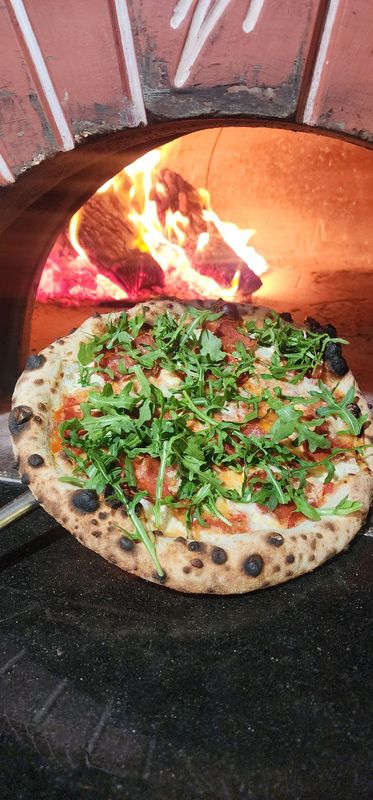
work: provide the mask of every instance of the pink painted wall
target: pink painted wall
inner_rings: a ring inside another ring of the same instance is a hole
[[[201,0],[63,0],[2,0],[0,7],[0,186],[14,180],[21,172],[59,150],[68,150],[91,135],[162,121],[213,116],[278,121],[341,132],[364,142],[373,141],[373,60],[370,31],[372,15],[371,0],[285,0],[212,0],[206,3]]]
[[[318,84],[310,119],[311,124],[324,126],[329,129],[357,136],[372,142],[373,118],[373,5],[371,0],[340,0],[338,6]]]

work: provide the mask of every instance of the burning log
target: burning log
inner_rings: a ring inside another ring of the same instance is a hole
[[[252,255],[260,259],[253,248],[247,248],[247,242],[251,233],[224,222],[210,209],[208,192],[197,190],[177,173],[163,168],[152,181],[152,173],[138,168],[132,173],[123,171],[105,184],[72,218],[69,229],[70,242],[76,255],[97,274],[108,278],[131,299],[138,300],[162,292],[172,296],[191,297],[219,297],[220,292],[241,301],[247,299],[261,284],[260,278],[247,266]]]
[[[192,266],[201,274],[213,278],[222,288],[226,289],[232,286],[236,275],[237,287],[241,301],[260,288],[262,284],[260,279],[247,265],[225,242],[218,234],[218,236],[210,237],[208,242],[204,248],[196,251],[191,258]]]
[[[110,265],[110,268],[104,267],[99,263],[95,264],[100,272],[113,279],[123,287],[126,292],[129,299],[139,300],[142,294],[148,296],[154,293],[158,293],[164,287],[165,281],[164,273],[162,269],[149,253],[135,249],[126,253],[122,261]]]
[[[188,242],[191,246],[196,243],[200,234],[208,230],[207,224],[202,217],[203,204],[197,190],[177,173],[169,169],[161,169],[158,174],[155,184],[150,194],[150,199],[156,202],[157,211],[158,217],[163,227],[166,227],[166,221],[167,211],[174,213],[178,212],[187,218],[188,223],[187,232]]]
[[[131,207],[127,204],[128,192],[123,191],[119,194],[112,189],[103,193],[94,195],[82,208],[79,223],[79,242],[82,246],[89,260],[101,273],[114,280],[124,288],[129,298],[137,298],[142,292],[159,290],[164,286],[165,280],[163,270],[149,252],[140,251],[136,245],[136,230],[128,218]]]
[[[190,259],[193,268],[201,274],[212,278],[223,288],[229,288],[237,274],[237,287],[241,301],[249,296],[262,285],[261,280],[233,250],[225,241],[213,223],[205,220],[202,212],[207,209],[201,193],[197,192],[192,185],[186,181],[177,173],[168,169],[163,169],[159,172],[150,196],[156,203],[158,217],[163,227],[167,227],[167,212],[179,213],[183,216],[182,227],[185,237],[184,248]]]

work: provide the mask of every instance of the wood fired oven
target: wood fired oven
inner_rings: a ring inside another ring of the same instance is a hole
[[[173,209],[195,224],[194,240],[188,227],[188,277],[179,272],[173,293],[229,294],[233,301],[241,292],[280,311],[332,321],[351,342],[349,362],[368,398],[372,394],[373,312],[373,95],[372,0],[1,0],[0,9],[0,398],[5,412],[25,358],[93,313],[170,289],[170,276],[133,232],[132,188],[133,162],[161,149],[151,176],[162,218],[162,169],[168,170],[176,190]],[[228,599],[174,595],[131,577],[83,549],[40,508],[1,534],[0,657],[1,797],[208,800],[264,798],[366,800],[371,796],[368,658],[371,527],[367,526],[351,548],[315,574],[262,593]],[[254,247],[259,261],[221,237],[207,259],[203,214],[208,203],[221,220],[255,231],[245,244]],[[0,506],[22,494],[5,430],[7,414],[0,414]]]

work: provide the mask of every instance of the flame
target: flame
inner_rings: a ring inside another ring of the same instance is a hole
[[[208,232],[203,232],[199,234],[197,241],[196,250],[197,252],[201,252],[207,245],[209,241],[210,237]]]
[[[81,215],[81,210],[79,209],[73,216],[70,221],[69,228],[69,235],[70,241],[75,251],[81,258],[86,259],[87,257],[85,251],[81,245],[79,241],[78,236],[79,223]]]
[[[229,285],[222,287],[219,281],[219,269],[212,275],[201,274],[193,264],[193,254],[204,254],[208,257],[214,245],[215,238],[218,234],[237,256],[259,277],[266,269],[266,261],[249,243],[255,231],[251,229],[241,229],[232,222],[223,221],[211,208],[210,195],[206,189],[198,189],[202,213],[201,220],[207,230],[191,235],[191,220],[179,210],[165,209],[164,218],[160,219],[156,200],[151,198],[155,189],[158,200],[166,196],[165,184],[157,176],[157,169],[165,151],[165,147],[150,151],[104,183],[97,191],[98,196],[111,192],[125,199],[126,217],[133,227],[134,233],[132,248],[151,255],[164,272],[165,285],[159,289],[164,294],[191,298],[198,296],[231,300],[238,296],[242,269],[237,269]],[[73,302],[84,299],[94,299],[100,302],[114,300],[121,301],[129,297],[120,282],[101,274],[98,268],[90,262],[79,236],[83,216],[80,209],[71,218],[68,228],[68,238],[75,254],[61,254],[57,241],[48,259],[38,290],[38,299],[61,298],[64,291]],[[69,273],[66,278],[61,261],[65,263],[65,272]]]
[[[241,229],[233,223],[222,221],[214,211],[210,210],[203,210],[203,218],[207,221],[213,223],[225,241],[244,262],[259,276],[265,272],[267,268],[266,260],[252,246],[248,246],[248,242],[255,233],[254,229]]]

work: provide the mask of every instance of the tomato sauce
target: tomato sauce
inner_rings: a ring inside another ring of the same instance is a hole
[[[118,346],[116,346],[111,349],[104,351],[103,355],[100,360],[100,366],[112,370],[114,376],[114,380],[118,380],[124,377],[130,368],[136,364],[136,360]],[[148,351],[156,348],[155,340],[150,332],[144,331],[137,336],[133,343],[133,348],[144,354]],[[150,369],[144,369],[145,374],[150,375],[157,376],[161,370],[157,363]],[[106,383],[112,380],[109,375],[103,372],[101,374]]]
[[[233,320],[225,319],[219,324],[217,332],[222,341],[222,348],[227,354],[231,355],[235,348],[238,342],[240,342],[244,345],[246,349],[255,349],[257,344],[255,340],[250,338],[249,336],[238,331],[237,324]]]
[[[287,504],[277,506],[273,513],[277,518],[279,522],[289,528],[293,527],[301,522],[305,519],[304,515],[300,512],[296,510],[296,505],[292,501]]]
[[[154,498],[156,494],[156,487],[157,479],[160,467],[160,459],[147,456],[134,458],[133,465],[137,486],[140,491],[145,491],[150,498]],[[165,474],[162,489],[162,497],[172,496],[176,496],[178,488],[179,482],[174,468],[170,466],[165,468]]]
[[[135,363],[133,359],[115,346],[113,349],[105,351],[99,362],[101,368],[113,370],[114,380],[117,380],[124,377],[125,372]],[[111,382],[111,377],[106,373],[102,372],[101,375],[105,382]],[[123,373],[119,370],[120,365],[125,368]]]
[[[59,432],[59,425],[63,422],[69,419],[82,417],[82,412],[79,404],[84,400],[86,395],[80,397],[74,396],[69,396],[65,398],[63,404],[55,411],[54,420],[50,446],[53,453],[59,452],[62,448],[62,441]]]

